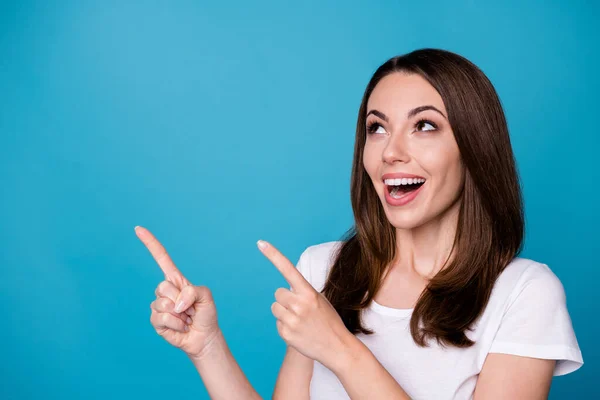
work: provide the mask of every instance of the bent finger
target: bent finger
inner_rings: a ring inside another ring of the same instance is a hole
[[[285,307],[277,302],[274,302],[271,306],[271,310],[273,315],[280,321],[285,322],[286,317],[288,316],[289,312]]]
[[[275,297],[276,301],[290,311],[294,311],[293,306],[296,300],[297,295],[291,291],[285,288],[280,288],[275,291]]]
[[[161,282],[160,282],[155,291],[156,297],[165,297],[171,300],[174,304],[181,291],[171,282],[166,280]],[[189,316],[193,316],[196,310],[191,307],[185,311]]]
[[[164,328],[170,329],[184,333],[189,331],[189,326],[180,319],[173,315],[169,313],[162,313],[153,311],[151,317],[151,322],[154,328],[158,330]]]
[[[191,285],[183,288],[175,302],[175,312],[181,312],[187,310],[193,307],[195,303],[207,303],[213,301],[211,292],[207,287],[203,286],[191,286]]]
[[[172,282],[165,280],[159,283],[155,291],[156,297],[162,297],[170,299],[174,303],[179,295],[180,291]]]
[[[151,308],[156,311],[160,313],[169,313],[182,320],[185,324],[190,324],[192,321],[189,315],[185,313],[178,313],[174,311],[174,303],[169,299],[164,297],[160,297],[151,303]]]

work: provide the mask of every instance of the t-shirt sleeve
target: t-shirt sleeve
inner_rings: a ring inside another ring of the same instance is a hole
[[[568,374],[576,370],[583,364],[582,356],[567,308],[565,290],[558,277],[544,264],[539,264],[528,267],[514,289],[489,352],[494,353],[501,353],[536,358],[557,360],[553,376]]]

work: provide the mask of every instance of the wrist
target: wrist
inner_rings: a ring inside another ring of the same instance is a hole
[[[333,360],[328,368],[338,376],[342,375],[356,367],[364,357],[366,352],[369,352],[368,348],[352,333],[349,332],[342,340],[340,349],[333,355]]]
[[[201,351],[197,353],[185,353],[191,360],[195,364],[199,363],[212,355],[216,352],[223,348],[226,344],[224,336],[221,330],[218,327],[216,330],[207,336],[204,340],[204,345]]]

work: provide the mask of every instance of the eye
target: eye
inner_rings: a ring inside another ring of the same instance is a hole
[[[420,119],[415,125],[419,131],[432,131],[437,129],[437,128],[436,124],[430,121],[425,119]],[[420,128],[425,128],[423,129],[418,129]]]
[[[367,134],[381,133],[385,133],[385,131],[381,124],[380,125],[377,121],[373,121],[367,125]],[[383,131],[379,132],[379,128],[383,129],[381,130]]]

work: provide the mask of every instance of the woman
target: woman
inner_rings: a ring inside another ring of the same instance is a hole
[[[289,346],[272,397],[280,399],[405,399],[412,398],[435,399],[546,399],[553,376],[574,372],[583,362],[567,309],[563,285],[545,264],[518,257],[522,244],[524,225],[520,187],[504,114],[496,92],[484,73],[463,57],[443,50],[421,49],[385,62],[375,73],[365,91],[359,111],[350,191],[356,224],[343,240],[309,247],[302,254],[296,268],[270,244],[259,240],[259,247],[290,283],[291,290],[278,289],[272,309],[279,333]],[[191,285],[175,267],[162,247],[145,228],[135,229],[165,273],[166,280],[158,285],[150,319],[158,333],[191,356],[212,398],[259,398],[232,356],[218,327],[215,307],[209,289]]]

